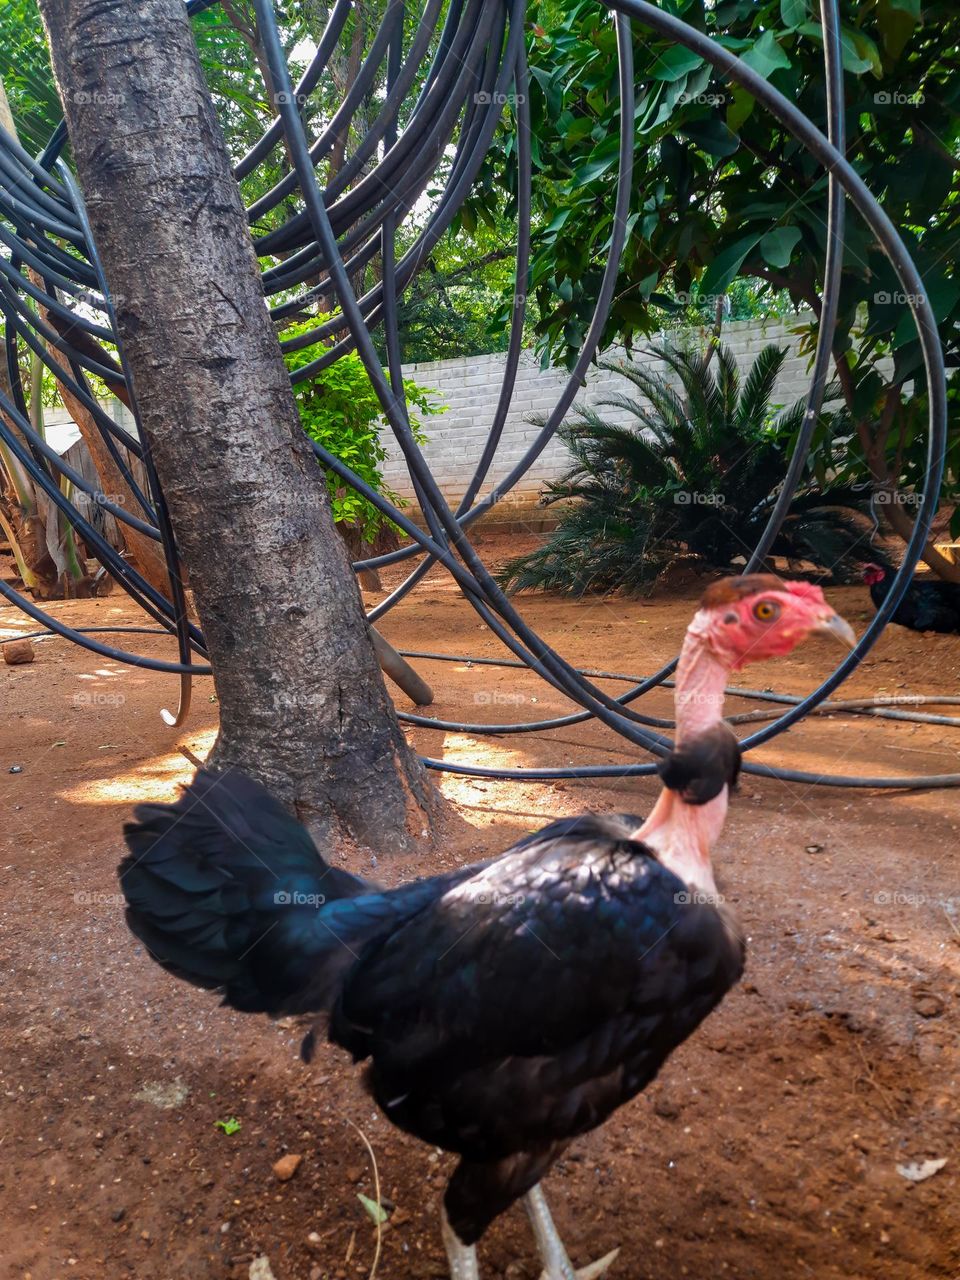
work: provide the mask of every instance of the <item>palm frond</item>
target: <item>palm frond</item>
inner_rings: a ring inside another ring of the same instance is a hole
[[[650,349],[664,368],[650,369],[631,361],[603,362],[601,367],[619,372],[636,392],[608,392],[593,406],[580,405],[558,433],[572,455],[569,470],[545,486],[541,501],[559,506],[559,525],[541,548],[508,562],[499,578],[510,590],[539,589],[572,593],[649,590],[662,568],[680,553],[691,553],[705,566],[728,569],[754,545],[775,504],[788,464],[788,445],[801,426],[806,405],[801,401],[778,413],[771,402],[786,353],[774,344],[764,348],[743,377],[731,349],[720,346],[712,359],[665,344]],[[838,580],[854,576],[868,560],[884,561],[873,543],[867,492],[839,482],[818,485],[814,474],[806,474],[772,553],[815,564]],[[604,418],[602,409],[615,409],[630,416],[630,426]],[[827,414],[820,425],[831,440],[835,421]]]
[[[737,409],[737,421],[740,431],[746,434],[758,433],[766,424],[771,415],[771,403],[777,381],[786,357],[786,349],[770,344],[762,349],[756,358],[745,380]]]

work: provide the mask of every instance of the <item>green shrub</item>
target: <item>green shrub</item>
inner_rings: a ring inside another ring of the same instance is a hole
[[[561,503],[558,527],[540,548],[508,563],[499,577],[511,590],[544,589],[579,595],[589,592],[648,592],[659,574],[676,558],[686,554],[704,569],[736,570],[756,544],[774,506],[805,411],[803,401],[783,410],[773,403],[774,389],[786,352],[771,344],[762,351],[743,378],[730,351],[720,346],[713,360],[669,346],[654,347],[652,354],[667,364],[668,377],[633,362],[602,362],[601,367],[622,372],[632,393],[608,394],[598,404],[630,413],[636,424],[625,426],[605,420],[597,410],[581,407],[559,433],[573,456],[573,465],[561,478],[545,485],[543,504]],[[836,580],[855,580],[862,564],[879,554],[870,544],[867,492],[808,473],[803,478],[770,554],[814,565]]]
[[[384,483],[382,465],[387,455],[378,430],[382,415],[380,403],[358,353],[349,352],[312,378],[295,384],[293,388],[303,430],[315,441],[349,467],[371,487],[399,507],[406,503]],[[326,477],[335,521],[355,527],[364,543],[372,544],[385,526],[396,528],[376,507],[329,471]],[[430,399],[435,393],[408,379],[404,382],[411,427],[418,442],[426,440],[421,428],[421,417],[445,412]],[[298,350],[284,350],[284,361],[291,372],[306,366],[321,356],[329,344],[316,343]],[[280,335],[282,342],[316,328],[326,317],[319,316],[285,328]]]

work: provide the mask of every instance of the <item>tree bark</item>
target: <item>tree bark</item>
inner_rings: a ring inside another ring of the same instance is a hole
[[[341,540],[335,532],[322,474],[299,426],[293,395],[264,300],[254,249],[214,108],[205,86],[182,0],[40,0],[78,171],[114,302],[143,420],[168,503],[214,667],[221,722],[211,761],[213,768],[239,767],[262,780],[305,821],[326,848],[344,834],[381,849],[403,848],[423,829],[433,795],[399,728],[371,646],[358,589]]]

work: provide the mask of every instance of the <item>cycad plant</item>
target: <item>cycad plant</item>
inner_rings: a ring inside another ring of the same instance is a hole
[[[774,505],[805,410],[803,401],[779,410],[772,397],[787,352],[774,344],[764,348],[743,377],[730,350],[720,345],[711,356],[661,344],[650,352],[667,367],[662,373],[631,361],[603,362],[601,367],[622,373],[634,390],[604,396],[597,408],[625,411],[636,421],[628,427],[607,420],[599,410],[582,406],[560,432],[575,462],[561,478],[545,485],[543,504],[563,503],[557,528],[542,547],[505,565],[500,580],[511,589],[540,588],[581,595],[589,591],[648,591],[660,572],[680,555],[692,556],[703,569],[731,569],[753,549]],[[814,564],[825,577],[846,581],[877,553],[870,545],[871,522],[865,518],[866,496],[846,486],[817,483],[811,471],[801,484],[771,554]]]

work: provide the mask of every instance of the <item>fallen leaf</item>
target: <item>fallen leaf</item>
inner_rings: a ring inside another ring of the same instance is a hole
[[[387,1221],[388,1215],[380,1204],[365,1195],[361,1193],[357,1193],[361,1203],[374,1222],[381,1225]]]

